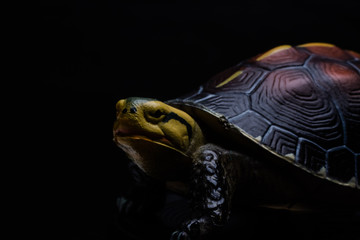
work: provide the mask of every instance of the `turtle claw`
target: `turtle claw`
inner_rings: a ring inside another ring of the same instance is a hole
[[[172,233],[170,240],[189,240],[191,239],[189,235],[189,234],[184,231],[176,231]]]
[[[124,197],[121,197],[117,199],[118,212],[119,210],[120,215],[125,216],[129,215],[131,211],[134,207],[134,205],[132,201]]]
[[[171,236],[171,240],[181,240],[200,239],[204,236],[208,235],[211,230],[213,226],[213,225],[209,218],[205,217],[203,218],[193,219],[188,221],[183,225],[183,229],[179,231],[175,231]]]

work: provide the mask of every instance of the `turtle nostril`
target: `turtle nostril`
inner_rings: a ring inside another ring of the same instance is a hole
[[[123,109],[125,108],[125,101],[126,100],[123,99],[119,100],[116,104],[116,110],[118,114]]]
[[[130,113],[136,113],[137,111],[138,110],[134,107],[133,107],[131,108],[130,109]]]
[[[129,112],[133,114],[137,112],[137,109],[134,107],[133,107],[129,109]],[[126,109],[125,107],[122,111],[123,114],[127,113],[128,111],[127,107]]]

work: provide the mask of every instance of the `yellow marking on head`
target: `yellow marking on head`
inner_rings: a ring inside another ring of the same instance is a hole
[[[124,100],[120,100],[117,104],[117,118],[114,124],[114,137],[118,139],[125,138],[127,139],[135,137],[137,139],[141,137],[155,143],[161,143],[184,153],[191,152],[197,145],[202,143],[203,139],[203,136],[200,128],[196,122],[190,115],[183,111],[155,99],[139,98],[129,98]]]
[[[311,42],[313,43],[308,43],[299,45],[296,47],[335,47],[335,45],[329,43],[315,42]]]
[[[242,74],[243,71],[240,70],[236,72],[229,77],[224,81],[217,85],[216,88],[222,87],[223,86],[231,81],[237,77]]]
[[[292,46],[290,45],[283,45],[276,47],[266,52],[257,58],[256,61],[261,61],[261,60],[274,54],[287,49],[292,48]]]
[[[200,127],[195,120],[186,112],[154,99],[142,98],[130,98],[119,101],[116,106],[117,110],[117,116],[113,130],[114,140],[117,145],[126,152],[129,157],[142,169],[151,176],[167,179],[178,178],[187,174],[181,171],[190,168],[192,160],[190,156],[201,146],[204,144],[205,140]]]

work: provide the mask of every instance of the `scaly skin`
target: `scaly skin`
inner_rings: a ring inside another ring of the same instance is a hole
[[[233,158],[238,156],[234,153],[223,149],[210,143],[199,148],[195,153],[193,157],[194,160],[192,178],[190,191],[192,200],[192,216],[182,226],[180,230],[173,232],[171,239],[196,239],[205,237],[211,232],[214,227],[222,226],[227,222],[230,212],[231,200],[235,190],[238,177],[238,169]]]

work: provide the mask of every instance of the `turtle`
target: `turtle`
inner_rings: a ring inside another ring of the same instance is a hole
[[[141,170],[152,178],[169,183],[167,186],[190,196],[192,209],[190,216],[171,234],[171,239],[204,239],[215,228],[225,225],[228,220],[234,204],[249,204],[291,210],[328,209],[360,209],[360,54],[353,51],[342,49],[330,43],[313,42],[295,46],[282,45],[243,61],[213,77],[192,92],[172,100],[162,101],[151,98],[132,97],[119,100],[116,104],[116,118],[113,129],[114,141]]]

